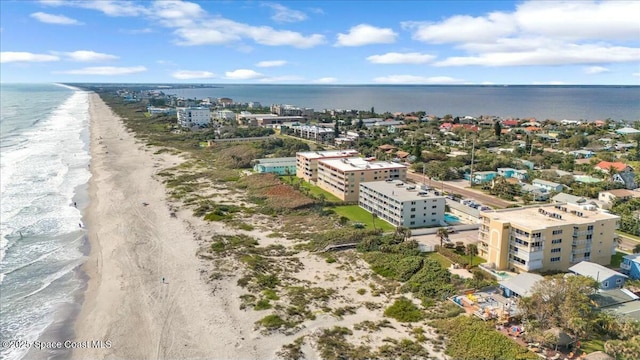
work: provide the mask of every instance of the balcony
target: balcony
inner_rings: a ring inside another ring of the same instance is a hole
[[[623,262],[623,263],[620,264],[620,268],[623,270],[627,270],[627,271],[631,270],[631,265],[629,264],[627,264]]]
[[[572,254],[583,254],[588,252],[590,253],[592,249],[590,248],[592,247],[586,247],[588,248],[572,249]]]

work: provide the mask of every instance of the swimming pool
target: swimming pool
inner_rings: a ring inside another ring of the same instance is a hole
[[[455,224],[460,222],[460,219],[456,216],[446,213],[445,213],[444,217],[444,221],[448,224]]]

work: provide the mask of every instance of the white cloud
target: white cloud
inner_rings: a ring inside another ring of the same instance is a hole
[[[457,15],[449,18],[439,23],[402,22],[402,26],[406,29],[414,30],[413,38],[417,40],[433,43],[462,42],[470,41],[479,42],[488,42],[511,33],[515,30],[514,21],[508,14],[498,12],[494,12],[485,17],[474,17],[462,15]]]
[[[143,72],[148,70],[144,66],[126,67],[103,66],[101,67],[86,67],[84,68],[65,71],[57,72],[62,74],[81,75],[101,75],[106,76],[121,75],[125,75]]]
[[[198,71],[184,70],[180,70],[171,74],[171,76],[177,79],[183,80],[192,79],[206,79],[215,77],[215,74],[211,72],[207,71]]]
[[[384,43],[391,43],[395,42],[397,35],[391,28],[380,28],[365,24],[361,24],[351,28],[347,34],[339,33],[337,42],[336,42],[335,46],[359,46]]]
[[[636,77],[640,77],[640,72],[635,72],[637,73],[632,73],[632,76]]]
[[[176,44],[188,46],[203,45],[219,45],[223,44],[236,45],[244,39],[250,39],[259,44],[271,46],[291,46],[299,48],[309,48],[325,43],[325,37],[320,34],[305,35],[301,33],[287,30],[279,30],[266,26],[255,26],[238,22],[218,16],[212,16],[195,2],[169,0],[163,1],[157,1],[146,7],[144,2],[101,0],[88,0],[84,1],[55,1],[45,3],[52,6],[67,6],[84,8],[100,11],[109,16],[142,16],[164,27],[173,29],[176,36]]]
[[[274,60],[270,61],[262,61],[257,63],[256,66],[259,67],[277,67],[282,66],[287,64],[287,61],[283,60]]]
[[[290,9],[280,4],[272,3],[267,3],[262,5],[271,8],[274,12],[271,19],[277,22],[298,22],[303,21],[307,19],[307,15],[303,12],[296,10]]]
[[[140,29],[121,29],[120,32],[127,34],[135,35],[140,34],[144,34],[153,33],[154,31],[153,29],[149,28],[142,28]]]
[[[452,43],[465,53],[445,59],[435,64],[437,66],[511,66],[534,65],[599,64],[623,62],[632,62],[640,60],[640,49],[637,42],[640,31],[640,24],[636,14],[640,12],[640,2],[634,1],[542,1],[527,1],[519,5],[511,12],[495,12],[477,17],[458,15],[447,18],[439,22],[402,22],[403,28],[413,31],[413,39],[431,43]]]
[[[409,53],[403,53],[392,52],[381,55],[373,55],[366,58],[372,63],[379,64],[420,64],[427,63],[435,59],[435,55],[424,54],[415,52]]]
[[[316,79],[312,81],[312,83],[317,84],[332,84],[337,82],[338,80],[337,78],[333,77],[325,77],[317,79]]]
[[[23,62],[46,62],[59,61],[60,59],[58,56],[46,54],[39,54],[27,52],[0,52],[0,63]]]
[[[72,52],[61,52],[59,53],[55,52],[53,53],[66,56],[68,60],[80,62],[95,62],[110,61],[119,59],[118,56],[86,50],[80,50]]]
[[[455,57],[451,57],[434,64],[436,66],[466,66],[470,65],[489,66],[510,66],[533,65],[589,64],[598,63],[628,62],[640,60],[640,48],[634,48],[613,46],[585,44],[587,45],[565,44],[561,46],[550,46],[533,50],[512,52],[490,52],[471,56]]]
[[[253,70],[247,69],[237,69],[237,70],[225,72],[225,75],[227,79],[238,80],[246,80],[257,79],[265,77],[264,75]]]
[[[31,17],[41,22],[50,24],[65,25],[82,25],[83,23],[77,20],[68,17],[63,15],[58,15],[41,12],[37,12],[30,14],[30,18]]]
[[[428,77],[409,75],[389,75],[391,76],[377,77],[372,80],[377,83],[394,84],[459,84],[464,83],[464,80],[452,78],[446,76]]]
[[[587,67],[584,69],[585,73],[590,74],[596,74],[608,72],[610,71],[610,69],[600,66],[590,66],[592,67]]]

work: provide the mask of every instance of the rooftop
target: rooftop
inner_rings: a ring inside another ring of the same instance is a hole
[[[597,220],[618,219],[616,215],[600,212],[585,210],[578,206],[570,204],[550,204],[548,205],[506,209],[489,211],[483,212],[482,215],[496,221],[511,223],[512,226],[517,226],[526,229],[540,229],[550,227],[574,224],[590,224]]]
[[[570,267],[568,270],[579,275],[589,277],[599,282],[610,278],[614,276],[620,276],[627,277],[627,276],[618,272],[608,268],[599,264],[594,263],[586,261],[582,261]]]
[[[296,154],[309,159],[335,158],[338,157],[356,156],[359,154],[357,150],[350,149],[348,150],[335,150],[323,151],[303,152],[299,152]]]
[[[364,187],[402,202],[419,200],[427,198],[444,198],[444,196],[436,196],[433,191],[420,190],[419,186],[408,184],[398,180],[394,181],[382,181],[366,182],[360,183],[360,188]]]
[[[539,281],[545,279],[540,275],[532,273],[522,273],[517,275],[506,280],[500,281],[499,283],[501,286],[511,290],[521,296],[524,297],[530,296],[533,288],[535,284]]]
[[[342,171],[373,170],[398,169],[406,169],[406,166],[397,163],[386,161],[368,161],[362,158],[357,158],[352,158],[332,159],[320,160],[319,162],[339,170]]]

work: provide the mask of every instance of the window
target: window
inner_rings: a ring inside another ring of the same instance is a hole
[[[592,235],[590,234],[588,235],[586,235],[586,239],[589,240],[593,239],[592,238]]]
[[[559,230],[553,230],[552,234],[555,235],[557,235],[562,234],[562,230],[561,229]]]
[[[433,212],[432,211],[432,215],[436,216],[435,215],[438,213]]]
[[[553,239],[552,242],[552,244],[560,244],[562,241],[562,239]]]
[[[620,284],[624,281],[620,278],[616,279],[616,284]]]
[[[415,221],[411,221],[410,224],[411,225],[415,225]]]
[[[410,210],[411,212],[415,212],[416,208],[411,208]]]
[[[605,281],[604,283],[603,281],[603,288],[605,288],[609,287],[609,281]]]
[[[590,252],[585,252],[584,257],[586,258],[590,257]]]
[[[593,230],[594,226],[593,225],[589,225],[587,228],[588,232],[590,230]]]
[[[561,248],[553,248],[552,250],[551,248],[551,253],[557,253],[561,252]]]
[[[415,214],[413,214],[409,217],[411,218],[415,218]]]
[[[432,205],[432,209],[436,209],[437,207],[435,204],[433,207]]]
[[[552,262],[559,262],[561,258],[559,257],[554,257],[549,260]]]

